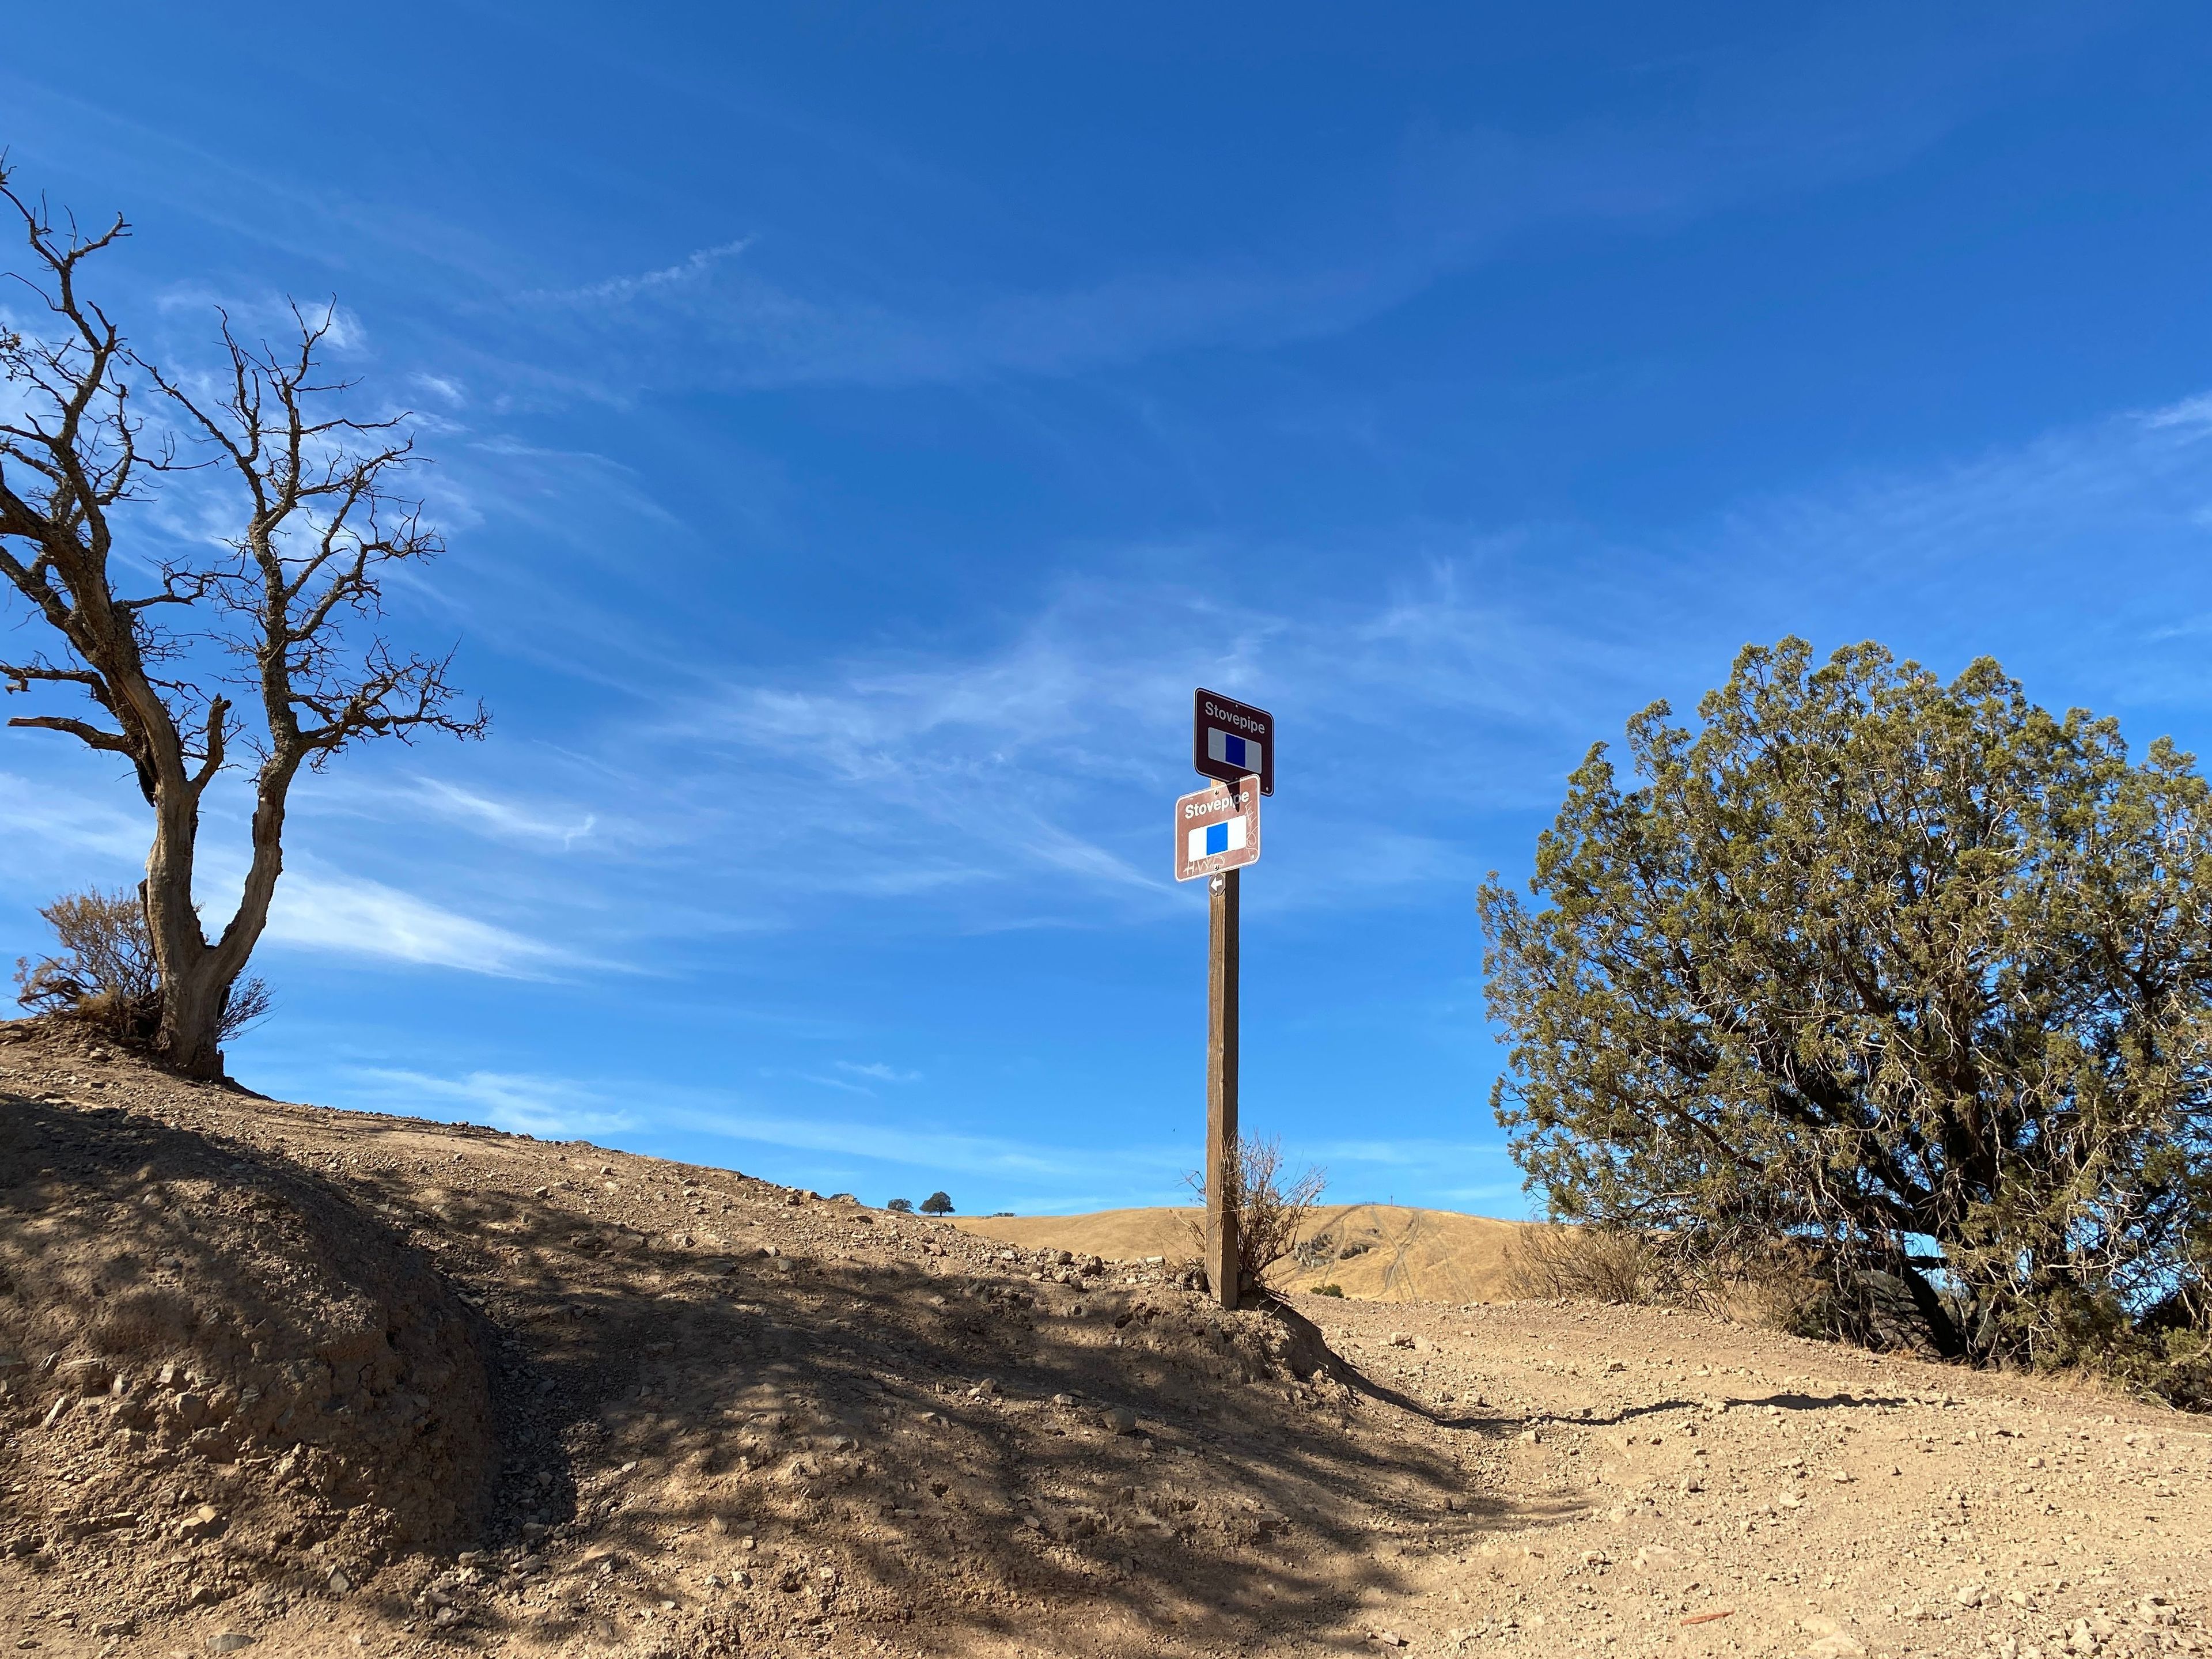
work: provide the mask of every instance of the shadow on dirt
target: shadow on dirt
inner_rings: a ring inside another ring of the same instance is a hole
[[[957,1648],[980,1632],[1019,1633],[1048,1614],[1064,1640],[1089,1620],[1127,1636],[1171,1626],[1187,1639],[1247,1639],[1267,1625],[1326,1627],[1363,1591],[1400,1589],[1402,1573],[1373,1546],[1379,1532],[1425,1536],[1439,1547],[1518,1517],[1473,1487],[1460,1455],[1430,1436],[1374,1423],[1345,1382],[1355,1376],[1295,1310],[1218,1316],[1181,1294],[1044,1285],[814,1252],[712,1256],[595,1224],[544,1200],[478,1193],[435,1200],[441,1266],[512,1334],[547,1405],[562,1414],[578,1498],[566,1537],[711,1630],[922,1621],[928,1645]],[[603,1611],[578,1609],[556,1630],[605,1635]],[[749,1599],[706,1583],[752,1576]],[[1136,1422],[1119,1433],[1107,1414],[1119,1407]]]
[[[641,1608],[673,1651],[710,1651],[792,1632],[824,1640],[842,1625],[903,1629],[911,1645],[957,1650],[984,1634],[1037,1632],[1115,1652],[1172,1628],[1180,1642],[1249,1641],[1269,1629],[1332,1629],[1366,1592],[1403,1589],[1402,1548],[1437,1549],[1534,1517],[1485,1496],[1446,1428],[1463,1427],[1364,1378],[1292,1308],[1223,1316],[1178,1291],[1028,1283],[869,1252],[854,1206],[809,1206],[806,1249],[706,1250],[584,1217],[539,1186],[554,1150],[488,1131],[270,1108],[267,1150],[150,1114],[0,1097],[0,1245],[11,1262],[80,1261],[82,1283],[15,1271],[4,1346],[47,1339],[86,1352],[179,1344],[240,1403],[216,1442],[150,1438],[277,1478],[292,1442],[328,1443],[326,1418],[386,1422],[453,1443],[427,1470],[454,1522],[389,1545],[536,1551],[554,1583],[483,1574],[452,1601],[472,1632],[633,1642]],[[511,1186],[459,1186],[418,1145],[497,1141],[532,1172]],[[696,1171],[735,1196],[740,1213],[789,1221],[743,1178]],[[318,1355],[372,1333],[385,1351],[350,1370]],[[281,1529],[303,1547],[312,1526]]]

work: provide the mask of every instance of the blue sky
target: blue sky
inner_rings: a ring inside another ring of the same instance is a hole
[[[87,70],[77,15],[23,12],[0,64],[0,137],[23,184],[138,228],[102,290],[151,350],[190,365],[219,302],[252,324],[291,295],[340,301],[342,363],[369,405],[416,410],[449,556],[392,614],[410,641],[460,641],[459,674],[497,717],[488,744],[362,751],[296,795],[290,865],[262,957],[280,1012],[233,1049],[233,1071],[271,1094],[589,1137],[882,1200],[946,1188],[965,1211],[1165,1202],[1200,1155],[1205,899],[1169,880],[1169,805],[1188,778],[1189,690],[1201,683],[1274,709],[1283,737],[1262,864],[1245,881],[1245,1123],[1329,1169],[1334,1194],[1516,1214],[1525,1203],[1485,1103],[1499,1055],[1483,1022],[1473,890],[1489,869],[1519,876],[1582,751],[1656,696],[1688,708],[1746,641],[1876,639],[1948,672],[1993,653],[2045,703],[2118,714],[2130,738],[2211,746],[2212,23],[2197,7],[2104,3],[1966,7],[574,7],[102,8],[100,70]],[[114,769],[48,734],[0,731],[0,952],[37,948],[36,904],[69,886],[131,880],[147,837],[142,807]],[[234,796],[208,823],[210,909],[240,845]]]

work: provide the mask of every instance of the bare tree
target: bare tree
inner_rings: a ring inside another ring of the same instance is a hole
[[[9,394],[0,416],[0,574],[46,627],[49,649],[0,664],[9,692],[82,696],[92,708],[16,716],[8,724],[57,732],[130,761],[155,821],[142,896],[161,996],[155,1054],[180,1074],[205,1079],[220,1074],[219,1032],[232,991],[263,931],[280,872],[288,796],[298,775],[367,738],[483,734],[488,716],[460,707],[445,657],[403,654],[375,630],[387,568],[434,557],[441,539],[391,485],[416,459],[404,419],[356,420],[339,411],[350,383],[327,376],[320,363],[336,313],[292,311],[293,337],[281,349],[245,341],[221,313],[221,370],[207,385],[165,373],[134,351],[115,322],[80,289],[82,267],[130,234],[123,218],[91,234],[20,193],[0,167],[0,191],[26,233],[31,270],[15,273],[53,319],[43,335],[0,331],[0,373]],[[206,937],[194,900],[193,876],[203,796],[240,751],[253,761],[250,859],[240,902],[215,939]],[[118,547],[123,508],[185,470],[209,470],[226,483],[234,516],[228,534],[187,554]],[[142,402],[158,415],[151,441]]]

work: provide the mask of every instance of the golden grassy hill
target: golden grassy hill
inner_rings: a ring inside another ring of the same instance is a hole
[[[1525,1224],[1442,1211],[1374,1204],[1324,1206],[1316,1212],[1307,1237],[1326,1249],[1279,1265],[1270,1279],[1279,1288],[1304,1291],[1334,1283],[1350,1297],[1464,1303],[1510,1299],[1505,1283],[1507,1246]],[[1127,1261],[1157,1255],[1176,1260],[1196,1256],[1195,1209],[1164,1207],[1120,1210],[1066,1217],[961,1218],[954,1224],[972,1234],[1030,1249],[1058,1249]]]

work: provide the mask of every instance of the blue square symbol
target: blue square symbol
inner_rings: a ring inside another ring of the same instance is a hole
[[[1208,826],[1206,831],[1206,852],[1207,855],[1224,854],[1229,850],[1229,828],[1226,822]]]
[[[1246,740],[1238,736],[1228,735],[1224,740],[1224,757],[1228,763],[1241,768],[1246,764]]]

